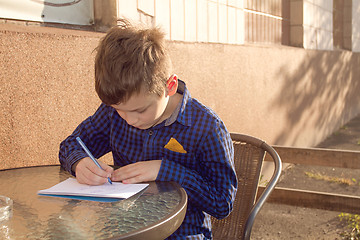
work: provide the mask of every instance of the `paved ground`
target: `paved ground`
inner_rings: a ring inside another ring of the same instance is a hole
[[[338,216],[341,212],[337,212],[284,205],[266,203],[260,212],[255,222],[252,233],[252,239],[342,239],[340,233],[344,232],[347,228],[340,220]],[[354,178],[359,184],[360,180],[360,170],[346,169],[340,169],[310,166],[292,165],[292,167],[284,173],[282,179],[279,183],[279,186],[297,187],[296,185],[306,186],[310,188],[315,188],[314,190],[354,195],[360,196],[360,184],[349,186],[340,185],[336,183],[331,183],[321,180],[313,180],[306,176],[305,172],[320,172],[327,175],[349,178]],[[321,148],[339,149],[360,151],[360,115],[359,115],[339,129],[317,146]]]

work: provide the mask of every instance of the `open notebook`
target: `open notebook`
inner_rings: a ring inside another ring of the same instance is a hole
[[[47,196],[69,198],[73,199],[86,200],[105,202],[110,202],[117,201],[128,198],[138,193],[147,187],[150,184],[125,184],[117,182],[113,182],[113,184],[107,183],[97,186],[92,186],[78,183],[76,179],[72,178],[68,178],[68,179],[64,181],[57,184],[50,188],[38,191],[38,195]]]

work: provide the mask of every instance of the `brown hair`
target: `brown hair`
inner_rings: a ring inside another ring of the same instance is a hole
[[[98,95],[102,102],[108,105],[116,104],[126,102],[134,93],[140,93],[140,89],[144,89],[150,93],[155,93],[161,96],[165,88],[167,80],[171,71],[171,62],[165,48],[165,43],[164,34],[158,27],[148,28],[132,25],[128,20],[123,20],[120,25],[112,28],[101,40],[97,48],[97,53],[95,59],[95,88]]]

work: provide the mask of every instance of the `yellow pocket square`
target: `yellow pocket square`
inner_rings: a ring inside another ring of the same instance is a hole
[[[169,141],[164,147],[165,148],[172,151],[180,153],[187,153],[187,152],[183,147],[175,138],[171,138]]]

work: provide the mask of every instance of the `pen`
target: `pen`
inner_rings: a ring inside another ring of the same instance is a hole
[[[89,150],[81,139],[80,137],[76,137],[76,139],[81,146],[90,158],[100,169],[104,170],[100,165],[96,159]],[[112,182],[108,176],[108,180],[111,185],[112,183]]]

